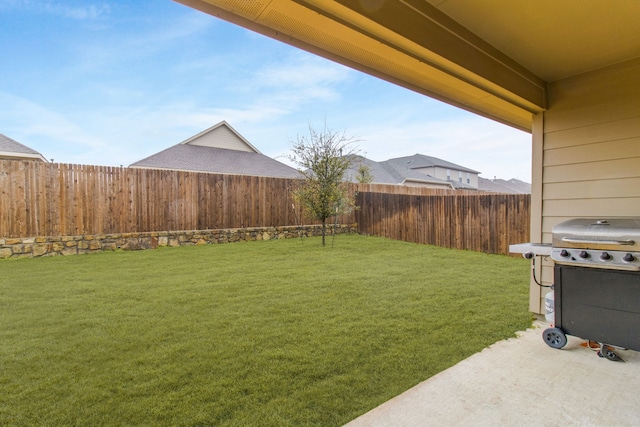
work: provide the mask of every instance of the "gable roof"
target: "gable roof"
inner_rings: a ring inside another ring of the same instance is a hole
[[[417,153],[416,155],[401,157],[390,159],[386,161],[395,168],[407,168],[413,170],[431,167],[436,167],[458,171],[480,174],[480,172],[465,167],[445,160]]]
[[[140,168],[166,169],[228,174],[290,178],[300,178],[297,170],[259,153],[255,153],[211,147],[178,144],[130,165],[129,167]]]
[[[130,167],[135,168],[165,169],[242,175],[289,178],[300,178],[299,172],[295,169],[260,153],[257,149],[229,125],[224,121],[197,134],[178,144],[131,164]]]
[[[509,180],[495,179],[488,179],[479,177],[478,187],[479,191],[516,194],[531,194],[531,184],[525,182],[514,178]]]
[[[36,151],[0,133],[0,159],[14,159],[37,160],[47,162],[46,158]]]
[[[373,178],[373,182],[378,183],[393,184],[397,183],[395,178],[390,173],[384,169],[380,163],[366,158],[359,155],[353,155],[351,168],[345,173],[345,180],[351,182],[356,182],[356,178],[358,174],[358,169],[362,166],[367,167]]]
[[[209,147],[213,147],[229,149],[240,151],[254,152],[260,154],[260,151],[255,147],[230,125],[225,121],[221,121],[215,125],[195,135],[180,143],[186,145],[199,145]]]
[[[377,162],[361,156],[356,156],[353,166],[347,173],[347,180],[353,182],[358,172],[358,168],[362,165],[368,167],[370,172],[373,177],[373,183],[384,184],[389,184],[400,185],[410,183],[410,182],[435,185],[453,188],[453,183],[407,168],[402,164],[393,164],[388,161]]]

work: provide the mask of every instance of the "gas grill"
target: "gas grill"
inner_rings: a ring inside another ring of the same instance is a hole
[[[640,217],[600,219],[576,218],[561,223],[552,228],[552,246],[524,244],[512,246],[512,252],[520,252],[527,258],[550,255],[554,263],[554,307],[555,317],[554,326],[543,331],[543,338],[548,345],[554,348],[563,348],[567,341],[566,335],[573,335],[599,344],[601,356],[614,360],[619,360],[612,347],[618,347],[640,351]]]
[[[551,257],[556,264],[595,268],[618,270],[640,271],[640,218],[626,218],[593,220],[593,219],[578,218],[560,223],[552,229],[553,239]]]

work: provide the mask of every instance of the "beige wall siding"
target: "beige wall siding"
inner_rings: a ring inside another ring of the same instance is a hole
[[[206,133],[195,139],[189,142],[189,144],[235,150],[239,151],[254,152],[254,150],[243,141],[235,134],[225,126],[220,126]]]
[[[414,171],[419,172],[424,174],[443,179],[446,179],[443,177],[441,178],[441,177],[437,175],[437,168],[433,167],[423,167],[421,168],[412,168]],[[444,174],[444,171],[442,171],[442,174]]]
[[[532,164],[531,208],[530,215],[530,241],[538,243],[550,243],[550,241],[543,240],[542,229],[542,177],[543,153],[544,121],[544,113],[540,113],[533,116],[532,125],[532,150],[531,154]],[[530,297],[529,302],[530,310],[537,313],[541,311],[540,303],[547,288],[540,288],[532,277],[530,281]],[[540,274],[553,271],[547,267],[542,269],[540,273],[535,272],[537,280],[540,281]],[[548,280],[542,283],[550,284],[549,278],[543,276],[542,279]]]
[[[433,167],[428,173],[437,178],[444,180],[450,179],[453,180],[454,176],[453,171],[450,171],[451,175],[447,177],[447,170],[442,168]]]
[[[440,167],[427,167],[423,168],[417,168],[413,170],[432,176],[439,179],[445,180],[449,179],[454,182],[459,182],[459,175],[460,171],[453,169],[449,169],[450,176],[447,175],[447,169]],[[467,184],[467,172],[462,172],[462,183],[471,185],[476,188],[478,187],[478,175],[473,173],[469,173],[470,182]]]
[[[573,217],[595,217],[640,216],[640,58],[628,62],[549,84],[549,109],[543,115],[543,126],[534,130],[534,142],[542,129],[543,144],[541,186],[542,242],[551,242],[552,227],[558,223]],[[551,263],[546,263],[542,276],[544,281],[551,283],[553,279]],[[532,310],[541,312],[544,290],[539,296],[539,307],[535,308],[535,298],[532,298]]]
[[[478,188],[478,175],[476,174],[470,173],[470,181],[469,185],[471,185],[476,188]],[[465,184],[466,182],[466,174],[465,172],[464,179]]]

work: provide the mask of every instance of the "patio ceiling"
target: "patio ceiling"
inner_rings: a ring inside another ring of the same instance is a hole
[[[640,0],[597,1],[571,0],[537,0],[530,3],[507,0],[176,0],[194,8],[308,51],[462,108],[527,131],[531,131],[532,115],[547,108],[547,83],[628,60],[640,56],[640,33],[637,29],[637,19],[640,15]]]

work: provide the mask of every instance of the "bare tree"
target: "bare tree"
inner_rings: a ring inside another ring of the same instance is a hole
[[[355,207],[355,199],[348,196],[346,184],[343,180],[348,169],[352,166],[358,151],[353,145],[358,141],[344,132],[334,132],[325,125],[322,131],[318,131],[309,125],[309,136],[300,136],[293,142],[289,159],[297,165],[300,172],[303,176],[303,184],[294,192],[294,196],[301,204],[304,210],[312,217],[322,221],[322,245],[325,246],[326,226],[326,220],[331,217],[347,213]]]

